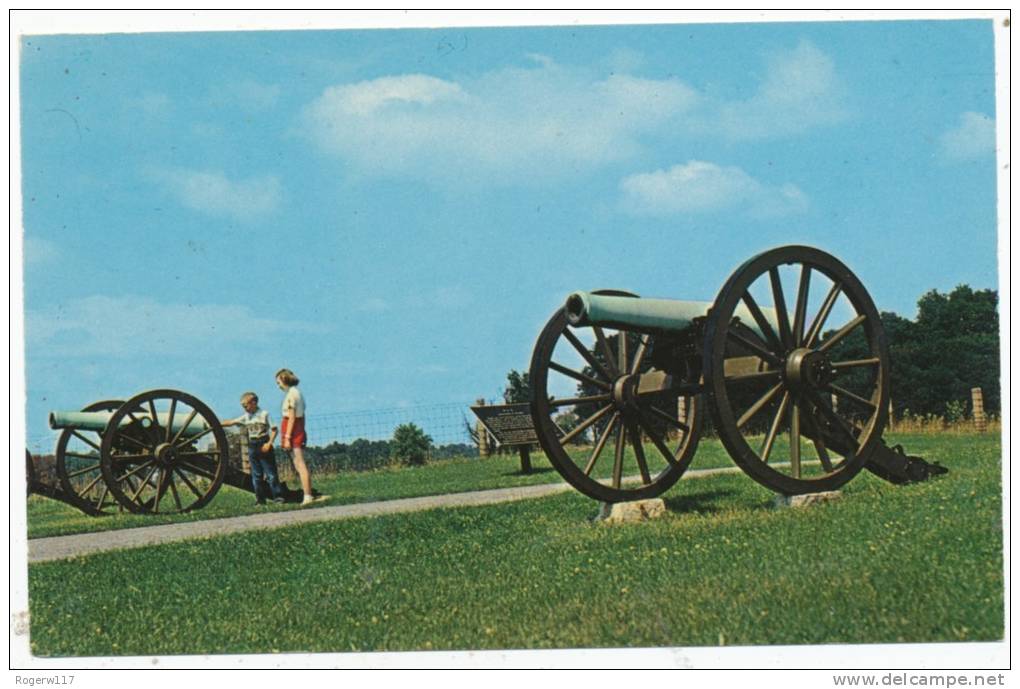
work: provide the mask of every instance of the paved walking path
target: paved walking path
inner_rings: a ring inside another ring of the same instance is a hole
[[[543,497],[573,489],[567,483],[558,483],[521,487],[505,488],[354,504],[266,513],[227,518],[63,536],[29,539],[28,544],[28,563],[34,563],[73,557],[104,551],[133,548],[185,540],[209,538],[256,529],[272,529],[314,522],[410,512],[446,507],[477,506]],[[736,466],[716,469],[692,470],[685,473],[683,479],[741,471]]]

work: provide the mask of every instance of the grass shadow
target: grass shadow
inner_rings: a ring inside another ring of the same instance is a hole
[[[700,493],[680,495],[663,499],[668,512],[680,514],[692,512],[705,513],[717,513],[723,511],[722,502],[736,494],[739,491],[728,490],[714,490]]]

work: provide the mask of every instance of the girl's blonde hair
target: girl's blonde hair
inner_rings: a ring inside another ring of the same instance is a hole
[[[294,386],[299,384],[299,379],[290,369],[282,368],[276,374],[275,378],[281,380],[286,386]]]

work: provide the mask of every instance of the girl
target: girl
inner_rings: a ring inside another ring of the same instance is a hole
[[[304,495],[302,505],[308,505],[314,501],[309,471],[304,461],[303,450],[306,444],[305,421],[305,402],[302,394],[297,387],[299,380],[292,370],[284,368],[276,373],[276,383],[285,394],[282,406],[281,445],[284,450],[292,450],[293,465],[299,476]]]

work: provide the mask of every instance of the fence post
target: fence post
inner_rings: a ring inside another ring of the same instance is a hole
[[[971,388],[973,416],[976,430],[983,433],[986,429],[986,418],[983,407],[983,393],[980,387]]]
[[[489,447],[488,431],[480,420],[476,420],[476,431],[479,453],[480,457],[484,458],[490,456],[491,451]],[[484,398],[476,399],[476,406],[485,406],[486,403]]]

